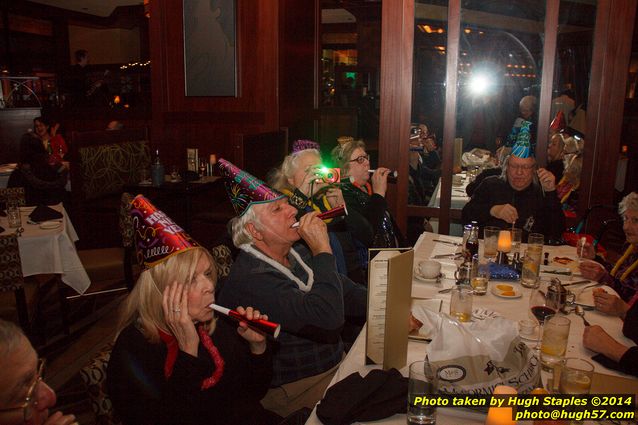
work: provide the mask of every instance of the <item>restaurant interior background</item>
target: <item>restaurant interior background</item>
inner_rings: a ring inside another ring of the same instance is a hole
[[[610,204],[637,186],[636,143],[638,109],[635,91],[638,73],[638,44],[634,22],[636,2],[615,0],[484,1],[462,0],[315,0],[313,8],[292,0],[249,0],[237,2],[237,36],[238,88],[236,97],[188,97],[184,93],[182,2],[165,0],[76,2],[60,0],[16,1],[2,0],[0,66],[4,99],[0,113],[0,162],[15,162],[19,138],[42,108],[62,122],[64,134],[102,128],[111,120],[121,120],[127,128],[149,127],[151,147],[159,150],[167,166],[186,166],[186,148],[198,148],[200,152],[234,159],[233,139],[236,134],[256,134],[287,128],[289,140],[308,137],[319,141],[325,154],[335,145],[337,136],[348,135],[365,140],[375,161],[407,175],[410,122],[423,122],[436,134],[442,157],[440,195],[437,204],[408,205],[408,181],[401,177],[387,198],[402,229],[427,217],[439,220],[439,231],[446,234],[461,215],[452,201],[453,140],[466,135],[479,115],[495,129],[489,138],[506,135],[517,113],[518,100],[527,93],[539,96],[537,148],[541,164],[545,162],[546,131],[552,118],[551,99],[567,88],[574,89],[577,103],[587,104],[587,129],[578,211],[581,216],[592,204]],[[58,82],[72,62],[73,52],[81,47],[90,51],[90,79],[106,82],[89,108],[76,109],[66,106]],[[470,94],[470,81],[481,69],[493,77],[492,92],[480,98]],[[39,77],[13,91],[8,77]],[[623,181],[617,182],[615,170],[620,160],[627,167]],[[29,95],[26,86],[35,91],[37,99]]]

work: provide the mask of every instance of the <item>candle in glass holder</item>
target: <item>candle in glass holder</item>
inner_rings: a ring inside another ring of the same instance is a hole
[[[485,425],[513,425],[516,423],[513,419],[513,412],[512,407],[490,407],[487,414]],[[517,393],[516,389],[512,387],[503,385],[500,385],[495,387],[493,395],[516,395]]]
[[[499,233],[497,247],[497,251],[506,253],[511,251],[512,245],[511,233],[510,230],[501,230]]]

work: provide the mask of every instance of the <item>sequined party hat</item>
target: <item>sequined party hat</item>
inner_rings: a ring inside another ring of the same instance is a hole
[[[533,154],[530,141],[531,141],[531,134],[530,130],[531,122],[523,120],[515,142],[512,147],[511,155],[521,158],[527,158],[534,155]]]
[[[242,170],[233,164],[223,159],[219,159],[219,166],[222,176],[225,177],[225,187],[237,216],[242,216],[253,204],[273,202],[286,196],[268,187],[264,182],[247,172]]]
[[[309,149],[314,149],[319,150],[320,148],[319,144],[316,142],[312,140],[302,139],[298,139],[293,142],[292,149],[292,153],[294,153]]]
[[[188,235],[185,231],[163,212],[155,207],[151,202],[142,195],[138,195],[132,200],[130,214],[132,218],[134,230],[136,254],[139,262],[146,269],[150,268],[172,256],[200,246],[197,242]]]

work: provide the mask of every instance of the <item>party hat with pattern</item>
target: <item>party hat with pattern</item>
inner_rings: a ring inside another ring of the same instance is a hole
[[[292,153],[294,153],[305,150],[310,149],[314,149],[319,150],[320,148],[319,144],[316,142],[312,140],[300,139],[293,141],[292,149]]]
[[[253,204],[273,202],[286,196],[268,187],[264,182],[247,172],[242,170],[228,161],[220,158],[219,166],[222,176],[226,178],[225,183],[226,190],[237,215],[242,216]]]
[[[516,142],[513,144],[512,149],[511,155],[521,158],[527,158],[533,155],[531,144],[531,134],[530,130],[531,122],[524,120],[516,138]]]
[[[165,260],[172,255],[178,254],[201,246],[185,232],[185,231],[163,212],[155,207],[151,202],[142,195],[138,195],[133,200],[130,212],[133,222],[136,252],[139,262],[146,269],[150,268]]]

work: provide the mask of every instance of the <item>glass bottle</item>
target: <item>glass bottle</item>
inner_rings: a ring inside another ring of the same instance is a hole
[[[164,167],[161,162],[159,155],[159,150],[156,150],[156,154],[154,162],[152,166],[151,175],[152,182],[153,186],[158,187],[164,182]]]

